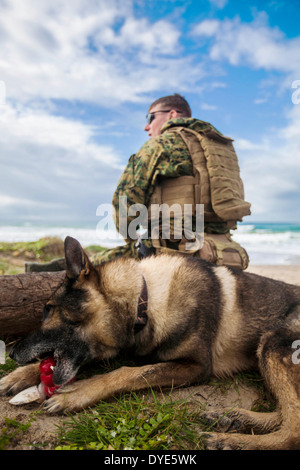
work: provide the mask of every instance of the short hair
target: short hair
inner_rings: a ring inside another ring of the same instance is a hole
[[[167,108],[174,109],[182,114],[186,117],[191,117],[192,114],[191,109],[188,103],[183,96],[180,95],[176,93],[175,94],[163,97],[160,98],[153,102],[149,108],[149,112],[154,106],[159,105],[163,106]]]

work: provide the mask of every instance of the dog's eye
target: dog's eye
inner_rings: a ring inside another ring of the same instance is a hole
[[[43,312],[43,316],[42,321],[46,320],[49,315],[50,312],[52,308],[52,305],[48,304],[44,306]]]

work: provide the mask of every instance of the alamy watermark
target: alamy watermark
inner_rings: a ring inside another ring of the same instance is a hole
[[[0,364],[5,364],[6,352],[6,347],[4,341],[0,340]]]
[[[300,80],[294,80],[291,87],[294,89],[296,89],[292,94],[292,103],[295,104],[300,104]]]
[[[127,239],[136,240],[139,238],[157,240],[160,238],[167,240],[171,238],[174,240],[180,240],[185,239],[185,250],[192,250],[199,249],[203,246],[204,228],[204,204],[196,204],[196,209],[193,213],[193,204],[184,204],[183,208],[180,204],[152,204],[148,207],[142,204],[138,204],[128,205],[127,196],[121,196],[119,199],[119,210],[117,215],[112,204],[103,204],[99,205],[96,211],[96,215],[103,217],[98,223],[96,228],[97,238],[104,240],[109,240],[113,232],[115,235],[115,227],[118,227],[118,239]]]
[[[292,348],[297,350],[292,354],[292,363],[296,365],[299,364],[300,364],[300,348],[299,350],[300,344],[300,340],[295,340],[292,344]]]
[[[6,86],[4,81],[2,80],[0,80],[0,106],[3,105],[5,105],[6,101]]]

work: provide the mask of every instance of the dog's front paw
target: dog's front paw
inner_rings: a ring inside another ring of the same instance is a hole
[[[57,390],[54,395],[45,401],[43,407],[46,412],[51,413],[59,413],[66,412],[79,411],[90,405],[90,400],[87,400],[87,396],[84,392],[84,388],[83,381],[80,381],[63,386]]]
[[[13,393],[12,389],[15,383],[15,382],[10,379],[10,374],[0,379],[0,396],[9,395]]]
[[[39,364],[29,364],[31,365],[24,366],[17,369],[1,379],[0,382],[0,395],[12,395],[32,386],[38,385],[40,380],[39,371]]]
[[[43,409],[47,412],[51,414],[58,413],[66,412],[67,411],[71,411],[69,407],[70,403],[68,398],[66,398],[66,394],[60,395],[56,393],[52,397],[48,399],[44,402]]]

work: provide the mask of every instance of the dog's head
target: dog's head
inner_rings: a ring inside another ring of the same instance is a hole
[[[114,357],[118,352],[112,329],[119,327],[114,325],[107,319],[111,316],[112,310],[102,288],[101,276],[98,270],[94,268],[87,255],[77,240],[67,236],[65,243],[66,275],[63,283],[56,291],[45,305],[41,329],[36,331],[15,345],[10,355],[20,364],[25,364],[49,356],[53,356],[57,362],[53,372],[53,380],[56,385],[62,385],[75,376],[80,366],[84,363],[94,358],[104,359],[110,357]]]

